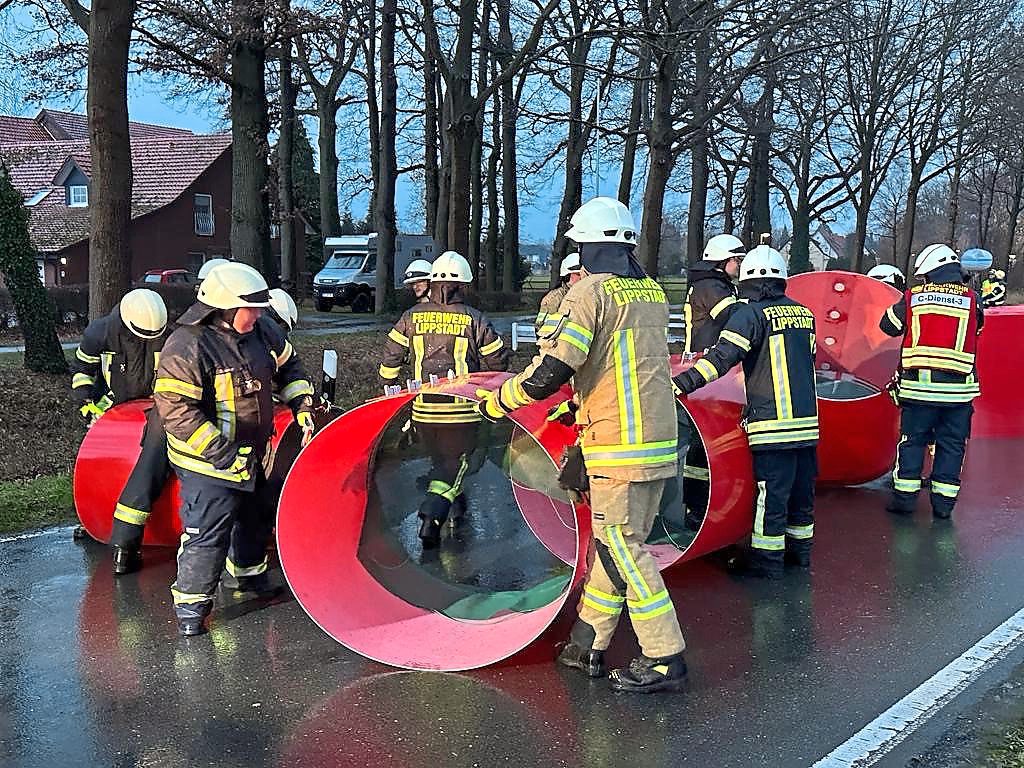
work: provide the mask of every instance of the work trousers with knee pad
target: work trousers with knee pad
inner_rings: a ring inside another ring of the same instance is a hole
[[[430,457],[431,462],[426,496],[420,507],[420,517],[435,519],[439,524],[443,524],[447,518],[453,502],[463,494],[463,484],[469,468],[469,461],[477,446],[478,424],[432,424],[416,423],[415,428]]]
[[[754,526],[751,543],[752,549],[757,556],[765,560],[777,560],[781,563],[788,548],[791,552],[809,552],[813,540],[815,484],[817,472],[816,445],[796,448],[759,450],[753,452],[753,468],[757,489]]]
[[[935,447],[931,476],[931,502],[934,510],[947,513],[952,512],[960,490],[960,477],[973,415],[972,403],[949,404],[905,403],[901,404],[901,438],[897,450],[897,462],[893,473],[894,495],[894,509],[912,512],[921,486],[921,476],[926,448],[932,443]]]
[[[590,495],[593,538],[592,561],[583,589],[579,610],[580,619],[593,627],[595,632],[594,650],[605,650],[609,646],[622,610],[626,608],[644,655],[655,659],[683,652],[685,645],[674,607],[653,557],[642,546],[651,532],[665,485],[665,480],[633,482],[590,476]]]
[[[188,606],[191,610],[206,614],[212,606],[215,592],[223,569],[235,577],[257,576],[267,571],[267,544],[273,524],[273,506],[262,465],[257,461],[253,471],[257,473],[253,490],[249,491],[228,487],[187,470],[176,468],[180,483],[181,508],[180,515],[184,530],[177,556],[177,577],[171,588],[175,606]]]
[[[145,527],[153,504],[160,495],[170,474],[170,467],[167,456],[166,438],[156,407],[151,407],[148,412],[140,444],[142,450],[116,504],[110,544],[135,549],[141,546]]]

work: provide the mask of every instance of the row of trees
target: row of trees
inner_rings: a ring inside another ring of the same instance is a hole
[[[594,176],[642,217],[639,256],[653,275],[678,256],[665,253],[666,230],[684,232],[684,257],[696,259],[709,232],[734,231],[750,243],[785,219],[794,269],[807,269],[811,235],[818,222],[851,221],[853,268],[864,270],[880,258],[903,266],[925,241],[988,246],[1004,264],[1019,245],[1017,225],[1024,202],[1024,140],[1018,126],[1024,107],[1024,41],[1016,0],[771,0],[768,5],[747,0],[606,0],[232,0],[212,5],[201,0],[94,0],[88,9],[77,0],[31,0],[36,25],[50,29],[44,44],[22,45],[12,54],[17,69],[41,97],[80,86],[87,66],[94,160],[93,262],[114,264],[124,237],[128,164],[124,84],[129,69],[145,69],[166,79],[183,99],[209,93],[223,101],[234,138],[232,249],[235,257],[276,272],[268,247],[272,210],[288,243],[297,203],[293,176],[296,121],[307,121],[317,134],[319,163],[318,218],[323,237],[340,233],[342,209],[363,194],[379,243],[378,275],[390,286],[398,183],[416,189],[418,203],[402,220],[482,265],[482,289],[511,290],[518,258],[521,202],[560,189],[556,232],[565,232],[570,214],[595,190]],[[287,248],[280,268],[283,281],[293,281],[297,269]],[[102,310],[122,288],[115,284],[107,294],[92,280]],[[568,245],[556,237],[552,276]],[[271,136],[277,136],[274,168],[270,162]],[[873,253],[867,248],[879,234],[882,245]]]

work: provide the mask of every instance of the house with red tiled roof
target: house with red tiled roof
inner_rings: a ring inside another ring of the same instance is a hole
[[[231,219],[231,134],[201,135],[182,129],[132,122],[130,128],[133,178],[130,238],[132,281],[138,280],[150,270],[183,268],[194,272],[206,259],[228,256]],[[0,161],[8,167],[13,184],[21,193],[30,214],[30,234],[38,255],[41,276],[47,285],[74,285],[88,282],[88,251],[91,160],[86,116],[43,109],[35,118],[0,116]]]

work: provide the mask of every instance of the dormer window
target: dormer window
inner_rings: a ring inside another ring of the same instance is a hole
[[[88,186],[84,185],[70,185],[68,188],[68,203],[69,207],[88,207]]]

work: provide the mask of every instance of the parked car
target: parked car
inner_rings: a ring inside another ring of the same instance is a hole
[[[140,282],[145,283],[175,284],[182,285],[194,285],[198,282],[196,274],[184,269],[166,269],[164,270],[150,270],[145,274]]]

